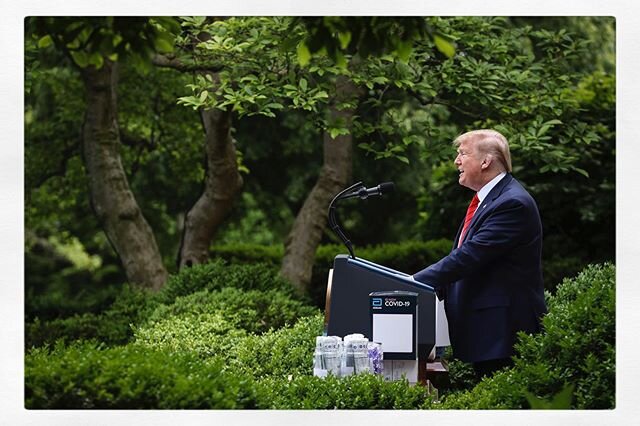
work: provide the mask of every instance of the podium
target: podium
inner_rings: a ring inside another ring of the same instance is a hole
[[[372,337],[369,294],[374,292],[393,291],[404,291],[418,293],[417,348],[418,361],[426,368],[426,364],[429,354],[436,344],[435,327],[435,320],[436,298],[435,291],[432,287],[413,280],[408,274],[359,258],[354,258],[347,255],[339,255],[335,257],[332,271],[329,276],[326,295],[325,322],[325,330],[327,335],[343,336],[354,333],[359,333]]]

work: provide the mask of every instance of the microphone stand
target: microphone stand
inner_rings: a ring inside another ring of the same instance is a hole
[[[358,196],[358,189],[365,187],[362,182],[358,182],[339,193],[334,197],[329,206],[329,224],[331,228],[346,246],[350,254],[351,258],[355,259],[353,248],[351,243],[342,230],[337,220],[336,213],[335,204],[338,200],[350,198]]]

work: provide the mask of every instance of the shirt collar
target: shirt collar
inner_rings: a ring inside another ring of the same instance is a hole
[[[490,181],[480,189],[477,193],[478,198],[480,203],[482,203],[484,199],[500,180],[506,176],[506,172],[502,172]]]

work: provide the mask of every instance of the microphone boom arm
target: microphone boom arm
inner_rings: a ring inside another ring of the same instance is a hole
[[[329,206],[328,218],[330,227],[343,242],[349,251],[351,258],[355,259],[355,256],[351,242],[346,236],[342,230],[337,220],[335,204],[338,200],[358,196],[358,193],[354,190],[365,186],[360,182],[358,182],[353,185],[343,190],[334,197]],[[350,194],[349,191],[355,191]]]

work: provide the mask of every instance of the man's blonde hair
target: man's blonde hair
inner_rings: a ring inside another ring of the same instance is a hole
[[[457,137],[453,143],[457,148],[463,141],[468,140],[474,144],[481,153],[489,154],[500,163],[505,171],[510,172],[512,171],[511,157],[508,142],[505,136],[497,131],[490,129],[481,129],[467,132]]]

